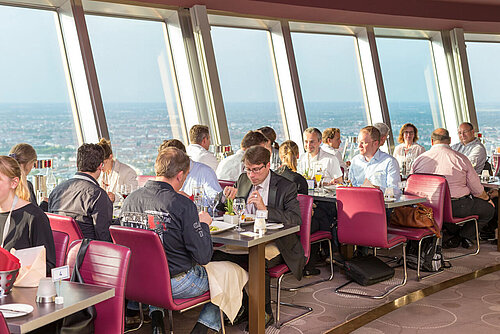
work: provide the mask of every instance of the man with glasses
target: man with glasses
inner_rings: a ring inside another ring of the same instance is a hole
[[[395,195],[400,194],[400,171],[398,163],[395,158],[379,149],[381,136],[379,130],[373,126],[367,126],[360,130],[358,137],[358,142],[360,153],[352,159],[349,176],[353,186],[374,186],[380,188],[384,193],[387,188],[392,188]]]
[[[451,146],[452,149],[467,156],[471,162],[477,174],[481,174],[486,162],[487,156],[486,150],[480,139],[475,137],[474,127],[470,122],[465,122],[459,125],[458,132],[460,142],[455,144]]]
[[[257,210],[267,210],[268,222],[274,222],[301,225],[301,217],[299,203],[297,199],[297,188],[296,184],[276,174],[270,170],[270,151],[262,146],[253,146],[246,150],[243,157],[244,173],[240,175],[234,187],[226,187],[223,192],[225,197],[232,199],[237,197],[246,199],[246,206],[249,212]],[[293,274],[299,281],[302,277],[305,260],[304,251],[297,234],[291,234],[275,240],[267,244],[265,253],[266,261],[266,268],[273,267],[281,263],[285,262]],[[274,322],[270,301],[270,277],[266,270],[265,283],[266,327]],[[212,260],[229,260],[240,264],[248,262],[248,257],[244,255],[235,255],[216,252]]]

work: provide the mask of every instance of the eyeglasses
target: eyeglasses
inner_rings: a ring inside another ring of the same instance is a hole
[[[360,141],[359,144],[363,146],[367,146],[369,144],[374,142],[375,141],[365,142]]]
[[[414,131],[405,131],[402,133],[410,135],[408,134],[414,134]]]
[[[265,165],[260,166],[262,167],[250,168],[245,167],[244,170],[247,174],[252,173],[257,173],[261,171],[265,166]]]
[[[473,130],[465,130],[463,131],[458,131],[457,133],[460,135],[462,135],[472,131]]]

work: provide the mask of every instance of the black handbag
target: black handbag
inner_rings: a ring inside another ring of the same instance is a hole
[[[355,257],[350,260],[345,261],[344,266],[347,275],[353,279],[354,281],[363,286],[369,286],[384,281],[393,277],[395,273],[395,270],[377,257],[372,255],[368,255],[366,256],[361,256]]]

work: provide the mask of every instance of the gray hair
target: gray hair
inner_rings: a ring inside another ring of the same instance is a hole
[[[379,123],[381,122],[373,124],[373,126],[379,130],[381,136],[385,136],[389,134],[390,133],[390,129],[389,126],[384,123]]]

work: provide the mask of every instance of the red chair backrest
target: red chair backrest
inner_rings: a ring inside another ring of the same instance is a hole
[[[69,237],[69,244],[71,244],[76,240],[83,239],[83,235],[79,226],[77,222],[71,217],[64,216],[50,213],[46,213],[49,219],[51,228],[53,231],[57,231],[66,233]]]
[[[408,177],[405,194],[414,195],[427,198],[427,201],[423,204],[433,209],[433,214],[436,222],[440,230],[442,228],[447,187],[447,182],[445,176],[430,174],[412,174]]]
[[[218,180],[219,183],[222,189],[223,189],[227,186],[233,186],[235,183],[235,181],[223,180]]]
[[[448,183],[446,181],[446,185],[444,204],[443,217],[443,221],[449,223],[453,222],[454,218],[453,219],[452,206],[451,199],[451,195]]]
[[[56,257],[56,261],[55,266],[58,267],[63,266],[65,262],[66,258],[66,254],[68,249],[69,241],[69,237],[67,233],[53,230],[52,232],[54,241]]]
[[[387,248],[387,225],[383,194],[380,189],[359,187],[338,187],[336,191],[337,205],[338,238],[341,243],[372,247],[378,247]]]
[[[8,327],[4,317],[2,313],[0,311],[0,334],[10,334],[10,331]]]
[[[148,180],[155,180],[156,177],[153,175],[138,175],[137,178],[139,187],[143,187]]]
[[[298,233],[302,245],[304,250],[304,254],[308,260],[309,259],[310,253],[310,236],[313,203],[313,199],[311,196],[300,194],[298,194],[297,197],[300,207],[302,222],[300,229]]]
[[[95,327],[95,333],[124,333],[124,312],[125,292],[131,252],[128,248],[108,242],[93,240],[90,243],[82,264],[80,268],[80,272],[85,283],[111,288],[115,288],[115,295],[114,297],[96,305],[97,316],[94,323]],[[71,244],[70,248],[68,252],[67,263],[70,267],[70,272],[72,272],[81,243],[81,239]],[[143,275],[148,275],[145,271]]]

